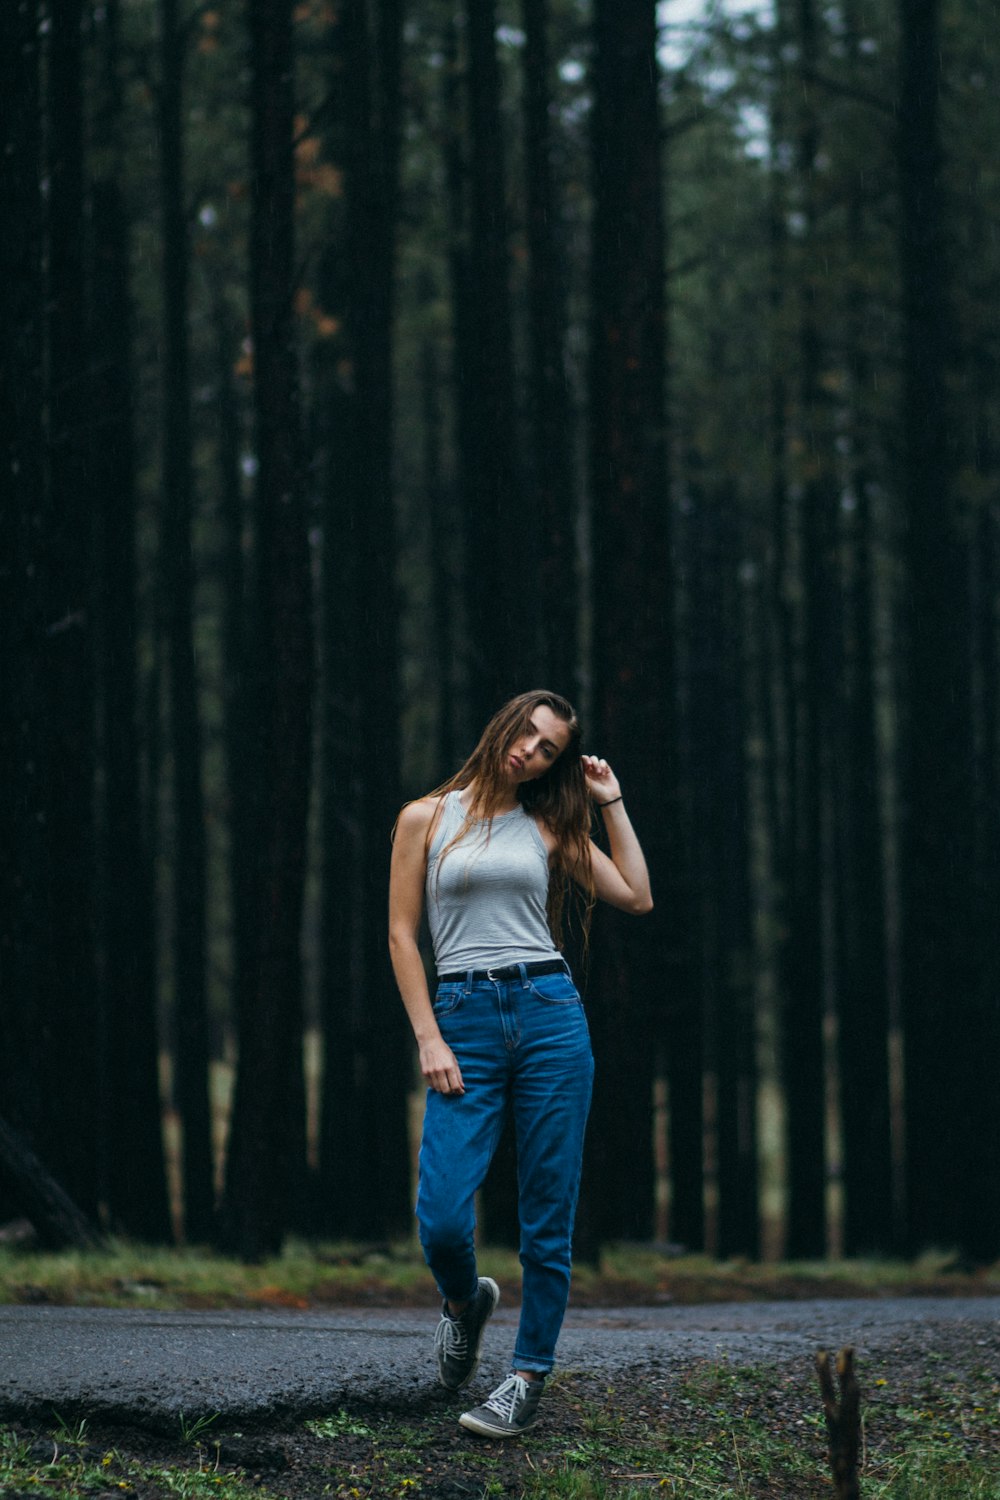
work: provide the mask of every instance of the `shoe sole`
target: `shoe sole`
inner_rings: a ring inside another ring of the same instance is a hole
[[[492,1426],[489,1422],[478,1418],[472,1411],[459,1417],[459,1423],[466,1429],[481,1436],[499,1439],[517,1437],[529,1431],[536,1425],[537,1417],[533,1418],[522,1426],[506,1428]]]
[[[481,1277],[480,1286],[486,1285],[490,1290],[492,1298],[492,1305],[484,1318],[480,1327],[479,1334],[474,1352],[473,1362],[467,1374],[458,1384],[450,1385],[443,1378],[439,1370],[438,1383],[448,1390],[453,1391],[459,1391],[465,1388],[474,1377],[478,1371],[481,1356],[480,1352],[483,1338],[487,1324],[498,1306],[500,1298],[500,1288],[493,1278]]]

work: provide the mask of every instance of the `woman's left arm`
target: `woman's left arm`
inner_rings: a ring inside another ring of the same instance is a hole
[[[581,758],[587,787],[593,800],[602,810],[601,814],[610,844],[610,856],[592,843],[591,848],[592,871],[596,896],[617,908],[633,914],[645,914],[652,910],[653,902],[646,862],[637,836],[628,816],[618,780],[605,760],[586,755]]]

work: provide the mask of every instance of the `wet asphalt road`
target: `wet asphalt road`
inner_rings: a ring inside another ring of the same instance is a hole
[[[425,1403],[434,1387],[433,1311],[336,1309],[319,1312],[165,1312],[16,1306],[0,1308],[0,1417],[47,1416],[54,1410],[67,1421],[83,1417],[177,1431],[178,1419],[217,1414],[227,1423],[267,1425],[346,1407],[403,1408]],[[1000,1298],[929,1298],[724,1304],[717,1306],[570,1310],[559,1346],[560,1366],[615,1377],[637,1365],[662,1368],[700,1358],[731,1359],[748,1364],[810,1362],[817,1348],[854,1344],[860,1360],[900,1345],[931,1350],[940,1335],[947,1344],[960,1330],[968,1344],[981,1345],[987,1366],[1000,1356]],[[501,1306],[490,1327],[474,1391],[487,1390],[507,1373],[518,1309]]]

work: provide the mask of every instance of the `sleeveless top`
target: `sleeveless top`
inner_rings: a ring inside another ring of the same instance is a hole
[[[549,871],[548,852],[534,820],[521,807],[494,817],[488,838],[486,823],[474,825],[460,842],[451,848],[442,862],[441,854],[462,826],[465,815],[457,789],[446,794],[442,813],[429,850],[426,884],[427,911],[437,973],[493,968],[520,962],[534,962],[561,958],[549,930],[546,911]]]

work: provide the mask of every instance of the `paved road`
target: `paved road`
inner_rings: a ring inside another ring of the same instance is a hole
[[[85,1417],[177,1430],[178,1418],[218,1413],[228,1425],[272,1423],[349,1406],[407,1407],[425,1403],[433,1386],[433,1311],[347,1309],[318,1312],[149,1312],[113,1309],[0,1307],[0,1416],[48,1415],[54,1409],[67,1420]],[[811,1359],[818,1346],[834,1349],[853,1342],[861,1359],[900,1346],[929,1350],[960,1335],[964,1343],[982,1347],[985,1366],[1000,1362],[1000,1298],[748,1303],[693,1307],[570,1310],[559,1347],[563,1367],[599,1371],[612,1378],[635,1364],[668,1369],[676,1361],[731,1358],[753,1364]],[[501,1307],[491,1326],[478,1383],[486,1390],[506,1373],[518,1310]]]

